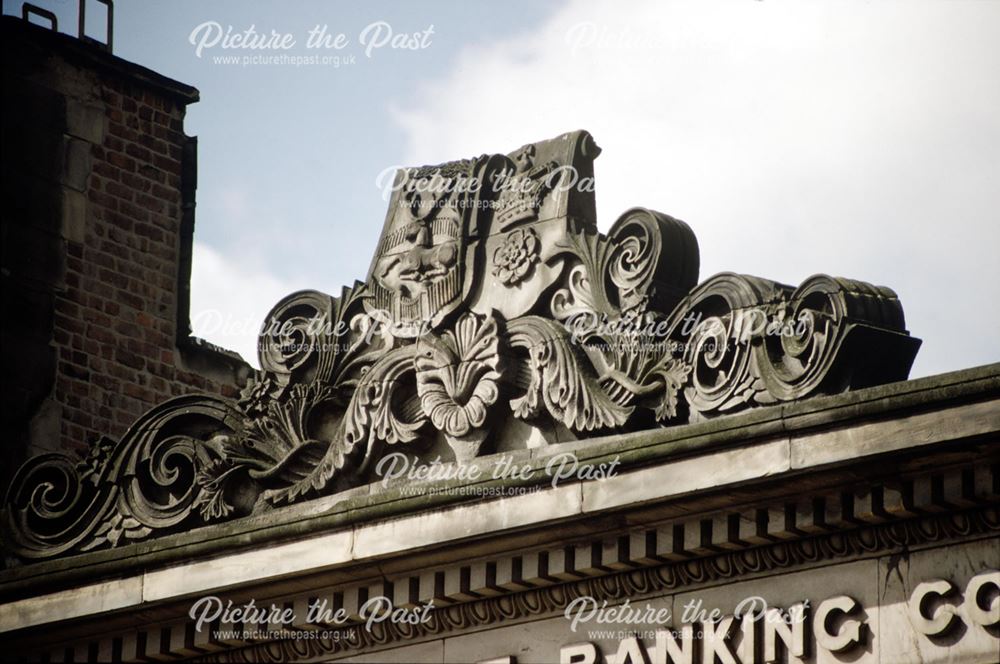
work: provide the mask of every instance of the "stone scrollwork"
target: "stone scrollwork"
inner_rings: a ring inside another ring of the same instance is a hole
[[[173,399],[145,413],[116,444],[105,438],[95,445],[87,457],[77,462],[62,454],[46,454],[31,459],[18,470],[8,493],[4,517],[6,547],[23,558],[45,558],[71,551],[85,551],[139,540],[182,523],[202,501],[201,485],[196,479],[201,470],[220,460],[220,442],[242,432],[241,412],[224,400],[207,396],[186,396]],[[234,509],[228,504],[217,509],[228,514]]]
[[[620,402],[626,404],[638,404],[653,411],[657,422],[673,421],[678,416],[679,393],[690,373],[690,366],[674,354],[670,341],[661,341],[648,331],[662,321],[649,314],[621,321],[618,329],[594,336],[601,342],[583,344],[598,372],[600,385]]]
[[[259,340],[260,373],[237,402],[210,396],[186,396],[163,403],[146,413],[117,441],[102,437],[82,460],[49,453],[27,461],[14,476],[2,515],[7,550],[22,559],[45,558],[116,546],[204,524],[233,519],[373,481],[373,470],[389,446],[405,446],[412,454],[447,455],[462,463],[484,452],[491,436],[509,448],[524,444],[525,427],[547,444],[596,434],[684,424],[756,407],[905,379],[920,342],[908,335],[899,299],[888,289],[824,275],[812,276],[796,288],[753,276],[723,273],[698,284],[699,246],[688,224],[642,207],[627,211],[602,235],[593,220],[592,161],[600,152],[587,132],[573,132],[511,153],[399,171],[387,221],[368,278],[334,295],[302,290],[281,300],[267,316]]]
[[[565,320],[575,315],[595,313],[613,318],[630,313],[649,311],[668,312],[697,282],[699,263],[698,242],[688,224],[663,214],[635,207],[620,217],[606,236],[595,233],[569,233],[561,245],[574,263],[565,286],[554,293],[551,300],[552,315],[558,320]]]
[[[920,342],[906,334],[901,306],[893,291],[856,281],[815,274],[797,289],[761,278],[725,273],[710,278],[691,293],[672,313],[670,337],[684,349],[683,361],[692,368],[691,378],[685,388],[685,397],[694,420],[754,406],[798,399],[815,394],[830,394],[905,378]],[[864,359],[857,356],[863,347]]]
[[[799,286],[775,312],[773,326],[784,333],[759,335],[754,349],[757,369],[768,393],[780,400],[788,401],[820,390],[833,393],[894,380],[905,380],[909,363],[898,356],[915,353],[918,341],[898,334],[905,326],[902,306],[893,290],[853,280],[815,275]],[[860,350],[866,355],[864,359],[857,356]]]
[[[758,374],[752,367],[754,332],[767,324],[783,293],[780,285],[767,280],[728,273],[723,273],[713,277],[695,289],[674,312],[671,336],[683,350],[683,360],[691,369],[691,376],[684,390],[685,399],[693,416],[697,419],[712,413],[734,412],[754,403],[773,403],[776,399],[764,390]]]
[[[586,432],[618,427],[625,423],[632,411],[631,407],[618,403],[600,386],[598,377],[581,349],[573,344],[565,328],[554,321],[534,316],[527,316],[509,322],[510,346],[527,350],[530,381],[524,395],[511,401],[510,405],[515,416],[524,419],[539,417],[544,412],[573,431]]]

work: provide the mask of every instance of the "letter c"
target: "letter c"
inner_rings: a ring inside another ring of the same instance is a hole
[[[944,597],[955,589],[952,583],[946,580],[938,580],[920,583],[914,590],[908,604],[910,622],[916,630],[925,635],[932,636],[943,634],[951,628],[957,617],[957,606],[945,604],[936,609],[930,618],[925,615],[923,605],[926,599],[933,595]]]

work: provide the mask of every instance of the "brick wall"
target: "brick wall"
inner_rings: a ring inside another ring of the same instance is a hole
[[[195,149],[182,129],[186,106],[197,100],[197,91],[74,40],[4,16],[4,87],[7,106],[3,123],[3,281],[4,459],[8,464],[44,450],[84,449],[103,434],[118,438],[142,412],[174,395],[206,391],[236,397],[250,370],[238,357],[188,338],[187,295],[194,208]]]

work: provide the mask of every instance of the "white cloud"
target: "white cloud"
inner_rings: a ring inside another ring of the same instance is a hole
[[[256,349],[257,337],[267,314],[280,299],[296,290],[307,287],[295,281],[280,278],[261,269],[258,263],[244,264],[195,241],[193,249],[190,313],[194,335],[238,353],[253,366],[259,368]]]
[[[420,97],[394,107],[394,116],[408,136],[410,163],[433,163],[489,151],[501,151],[577,128],[590,129],[605,152],[596,163],[598,216],[603,229],[633,204],[654,208],[690,222],[701,244],[703,278],[726,269],[796,283],[819,271],[894,287],[902,299],[911,331],[925,341],[912,375],[924,375],[998,360],[1000,266],[994,257],[1000,238],[1000,91],[995,74],[1000,45],[993,32],[1000,19],[1000,3],[920,2],[893,3],[653,2],[626,4],[573,2],[532,33],[466,48],[446,78],[427,82]]]

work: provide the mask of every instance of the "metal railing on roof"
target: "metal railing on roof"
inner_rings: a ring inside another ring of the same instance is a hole
[[[114,4],[113,0],[78,0],[78,26],[77,37],[84,42],[111,54],[113,48]],[[87,5],[94,2],[104,5],[106,9],[106,40],[102,42],[86,33],[86,15]],[[58,16],[52,11],[28,2],[22,3],[21,18],[30,22],[32,16],[48,21],[52,30],[58,32]]]

